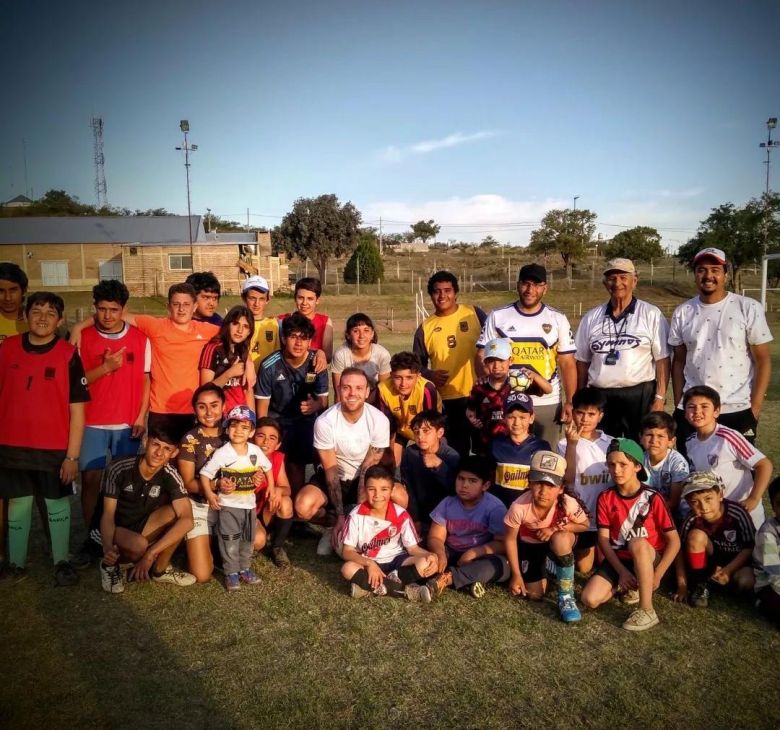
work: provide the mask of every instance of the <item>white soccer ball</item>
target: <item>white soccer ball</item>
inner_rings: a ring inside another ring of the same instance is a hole
[[[532,379],[524,368],[511,368],[508,377],[511,390],[516,391],[526,391],[532,383]]]

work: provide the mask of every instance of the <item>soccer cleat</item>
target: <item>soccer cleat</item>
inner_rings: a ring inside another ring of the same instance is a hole
[[[231,573],[225,575],[225,585],[226,589],[230,592],[239,590],[241,586],[240,585],[241,582],[238,573]]]
[[[373,595],[371,591],[367,591],[355,583],[350,583],[350,594],[351,598],[355,599],[368,597]]]
[[[697,584],[691,594],[689,600],[690,606],[698,608],[704,608],[708,607],[710,593],[708,587],[704,584]]]
[[[405,586],[404,591],[405,597],[410,601],[428,603],[432,600],[431,592],[427,585],[422,585],[414,583],[411,583]]]
[[[55,582],[57,586],[71,586],[76,584],[79,580],[78,575],[68,561],[61,561],[56,564],[54,571]]]
[[[564,594],[559,596],[558,601],[558,606],[561,619],[564,623],[574,623],[581,620],[581,613],[577,606],[574,596],[570,594]]]
[[[254,573],[251,569],[246,569],[239,572],[239,577],[240,581],[249,585],[256,585],[262,582],[261,578]]]
[[[640,600],[639,591],[636,589],[631,589],[626,591],[620,595],[619,599],[622,604],[628,606],[637,605]]]
[[[449,587],[452,583],[452,577],[450,571],[445,571],[435,576],[431,577],[425,584],[428,588],[433,599],[443,594],[447,587]]]
[[[159,575],[152,575],[152,579],[156,582],[169,583],[184,587],[185,586],[190,586],[196,582],[195,576],[187,572],[175,569],[172,565],[168,565],[164,572]]]
[[[117,594],[124,592],[124,583],[122,577],[122,572],[119,565],[107,566],[101,561],[100,566],[101,585],[103,590],[109,593]]]
[[[639,608],[633,611],[622,626],[625,630],[637,632],[647,630],[657,625],[660,622],[654,609],[647,610]]]
[[[470,595],[476,599],[480,599],[485,596],[486,591],[484,585],[478,581],[471,584],[469,588]]]
[[[333,527],[328,527],[323,532],[317,545],[316,554],[323,557],[331,555],[333,552],[331,541],[333,531]]]
[[[291,562],[284,548],[282,547],[273,547],[271,551],[272,560],[276,567],[281,570],[285,570],[291,568]]]

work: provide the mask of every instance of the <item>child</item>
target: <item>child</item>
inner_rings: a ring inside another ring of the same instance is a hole
[[[437,557],[439,574],[426,583],[434,597],[442,594],[448,586],[457,590],[468,589],[474,598],[481,598],[485,592],[484,585],[505,580],[509,577],[503,538],[506,508],[500,500],[486,491],[490,485],[490,466],[485,459],[468,455],[459,464],[455,485],[456,496],[446,497],[430,514],[432,522],[427,541],[428,547]]]
[[[589,528],[578,536],[575,551],[576,569],[583,573],[591,573],[596,556],[597,536],[596,516],[598,496],[610,485],[611,481],[606,462],[606,452],[613,438],[597,428],[603,417],[606,398],[601,389],[586,387],[575,392],[572,401],[573,410],[572,421],[565,427],[565,438],[558,442],[558,452],[566,458],[565,484],[583,503],[589,515]]]
[[[394,478],[385,468],[377,465],[369,468],[365,474],[366,500],[351,511],[344,525],[341,538],[344,563],[340,574],[350,582],[351,597],[356,598],[372,595],[402,595],[411,601],[431,602],[431,594],[427,585],[420,585],[416,582],[435,573],[438,563],[435,555],[421,548],[409,514],[390,500]]]
[[[589,579],[581,595],[582,604],[594,609],[610,600],[616,593],[638,589],[638,607],[623,624],[623,628],[630,631],[644,631],[658,624],[659,620],[652,603],[652,596],[679,550],[680,540],[662,496],[645,485],[646,473],[643,466],[645,453],[635,441],[623,438],[613,440],[607,452],[607,463],[614,485],[599,495],[597,508],[598,544],[605,558],[594,576]]]
[[[507,434],[503,410],[504,403],[511,390],[524,390],[536,396],[553,392],[551,384],[534,371],[526,368],[518,368],[519,377],[509,378],[509,371],[512,357],[511,340],[498,338],[488,342],[484,350],[484,367],[487,377],[475,383],[467,400],[466,416],[473,427],[479,432],[478,451],[482,456],[488,453],[490,441],[497,436]],[[513,384],[521,379],[525,387],[519,388]]]
[[[251,276],[243,282],[241,290],[241,298],[253,316],[253,332],[249,344],[250,356],[256,371],[257,371],[262,360],[280,348],[279,329],[279,320],[275,317],[265,317],[265,309],[270,299],[270,290],[267,280],[260,276]]]
[[[263,470],[269,489],[273,489],[274,485],[270,462],[260,448],[249,441],[254,436],[256,420],[254,412],[246,406],[237,406],[228,413],[224,424],[229,442],[217,449],[200,473],[202,489],[211,509],[217,511],[217,531],[219,548],[223,561],[226,588],[229,592],[239,590],[241,582],[251,585],[259,583],[260,579],[251,569],[250,565],[252,557],[256,523],[255,514],[256,503],[254,478],[257,471]],[[215,494],[213,485],[218,476],[219,494]]]
[[[372,390],[368,402],[377,406],[377,384],[390,378],[391,368],[391,356],[387,349],[379,344],[373,322],[367,314],[355,313],[347,319],[345,331],[345,343],[334,352],[332,364],[332,379],[334,392],[338,396],[341,373],[348,367],[358,367],[366,373]]]
[[[648,475],[647,484],[663,496],[671,513],[677,520],[679,525],[688,516],[690,509],[685,500],[681,500],[683,485],[689,474],[688,463],[682,455],[674,449],[676,430],[676,423],[671,415],[663,411],[649,412],[642,420],[640,425],[641,443],[645,451],[644,467]]]
[[[686,441],[686,449],[691,469],[701,471],[710,469],[723,479],[725,497],[738,502],[750,513],[756,528],[760,527],[764,520],[764,512],[761,500],[771,478],[773,468],[772,463],[737,431],[718,424],[717,419],[720,413],[720,398],[718,392],[708,386],[694,386],[683,394],[683,408],[686,419],[695,431]]]
[[[713,471],[701,471],[691,473],[685,484],[682,494],[692,511],[681,528],[681,541],[685,554],[679,553],[676,562],[677,584],[675,600],[682,602],[688,600],[693,607],[707,608],[709,597],[708,581],[723,586],[730,586],[738,592],[751,591],[755,583],[750,559],[755,543],[755,529],[748,513],[739,504],[723,498],[723,481]]]
[[[328,363],[332,360],[333,352],[333,326],[331,318],[327,315],[316,311],[322,292],[322,287],[319,279],[311,277],[305,277],[298,280],[295,285],[294,296],[297,311],[311,321],[314,327],[315,333],[310,345],[312,349],[324,351]],[[289,314],[280,315],[279,319],[284,320]]]
[[[267,529],[273,519],[274,525],[271,552],[273,562],[279,569],[288,569],[291,564],[284,547],[285,542],[292,526],[293,514],[293,504],[291,498],[291,489],[286,473],[284,463],[285,456],[280,450],[282,430],[278,421],[269,417],[264,417],[257,420],[254,442],[263,452],[270,461],[274,485],[273,489],[264,485],[256,493],[256,511],[258,519],[254,544],[254,550],[262,550],[267,541]]]
[[[573,595],[574,561],[573,549],[578,535],[588,528],[588,515],[575,497],[564,493],[563,482],[567,464],[564,458],[552,451],[542,450],[533,455],[528,476],[529,489],[514,501],[505,516],[506,534],[506,550],[511,572],[509,588],[512,595],[522,595],[532,600],[543,600],[547,586],[545,565],[549,565],[558,578],[558,605],[561,619],[566,623],[577,622],[582,618]]]
[[[767,519],[760,529],[757,534],[753,557],[755,584],[754,588],[758,597],[757,608],[780,628],[780,477],[777,477],[769,487],[769,497],[774,516]]]
[[[396,434],[393,448],[397,464],[401,461],[403,449],[413,437],[411,422],[418,413],[429,410],[442,411],[442,401],[434,384],[423,377],[420,373],[422,367],[418,356],[411,352],[401,352],[392,356],[390,363],[391,374],[389,380],[378,384],[378,407],[388,418],[396,421]]]
[[[508,435],[496,437],[490,444],[490,455],[496,464],[495,475],[490,491],[508,507],[528,486],[527,476],[532,455],[538,450],[550,450],[549,443],[531,433],[531,426],[534,420],[534,409],[531,397],[522,392],[512,391],[507,398],[504,405],[504,418]]]
[[[204,322],[220,326],[223,320],[217,311],[221,294],[221,288],[220,283],[214,274],[210,272],[194,272],[187,277],[185,282],[193,287],[196,293],[195,304],[195,310],[192,320]]]

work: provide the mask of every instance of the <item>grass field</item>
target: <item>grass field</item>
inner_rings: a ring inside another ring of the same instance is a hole
[[[102,593],[96,568],[85,572],[78,587],[53,589],[39,528],[34,528],[28,576],[20,582],[0,581],[0,668],[0,727],[274,727],[550,727],[777,727],[775,706],[780,669],[780,634],[759,618],[748,603],[716,596],[708,610],[695,610],[672,603],[663,590],[656,603],[662,625],[638,636],[619,628],[628,611],[616,602],[586,615],[578,626],[562,626],[552,601],[530,606],[495,587],[480,601],[449,591],[442,600],[426,606],[387,599],[350,601],[338,573],[338,559],[317,559],[314,538],[295,538],[290,552],[295,569],[282,575],[262,556],[254,563],[265,584],[229,596],[217,581],[187,589],[130,584],[120,597]],[[776,374],[759,431],[759,445],[776,464],[780,462],[780,389]],[[360,307],[374,315],[383,307],[411,308],[411,296],[392,304],[376,298],[328,300],[327,311],[338,320]],[[410,346],[413,322],[390,332],[380,325],[380,340],[393,351]],[[604,299],[602,291],[553,294],[551,302],[565,308],[583,297],[584,309]],[[509,293],[472,297],[487,310],[510,299]],[[671,304],[686,293],[644,291],[642,297]],[[273,312],[289,308],[289,299],[274,299]],[[780,373],[780,345],[773,346],[775,373]],[[79,297],[69,297],[69,307],[79,306]],[[84,534],[78,525],[73,544]]]

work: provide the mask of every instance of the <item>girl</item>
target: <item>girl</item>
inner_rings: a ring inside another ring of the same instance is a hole
[[[377,343],[378,339],[373,323],[368,315],[361,313],[356,313],[349,317],[346,324],[345,339],[346,343],[337,349],[333,356],[332,369],[332,379],[337,402],[339,397],[339,391],[338,387],[343,370],[348,367],[357,367],[364,371],[368,378],[371,391],[368,402],[376,405],[376,387],[378,383],[387,380],[390,376],[390,355],[387,349]]]

